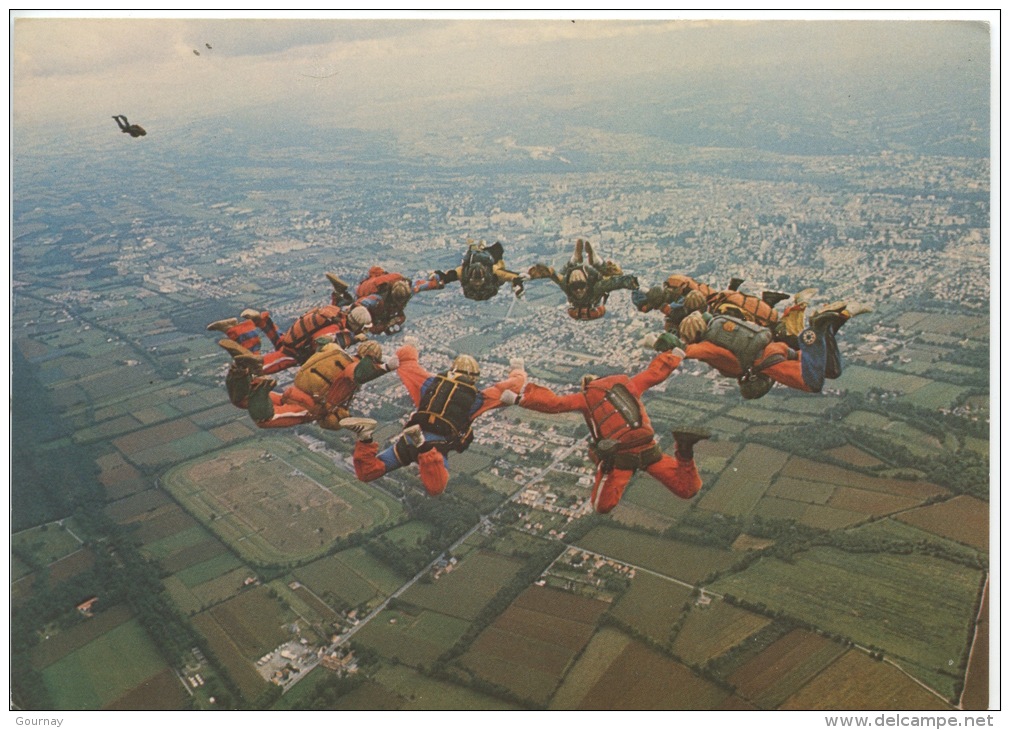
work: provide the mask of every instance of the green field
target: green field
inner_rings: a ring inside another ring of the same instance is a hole
[[[518,706],[496,698],[490,697],[452,683],[438,681],[424,676],[404,666],[385,666],[374,675],[373,680],[406,699],[407,703],[401,709],[418,711],[433,710],[451,711],[456,710],[488,710],[495,711],[520,709]]]
[[[195,525],[145,545],[144,550],[154,558],[160,560],[189,547],[206,541],[210,536],[206,530],[200,525]]]
[[[639,507],[651,513],[660,515],[671,520],[676,518],[685,513],[692,506],[693,500],[686,500],[678,497],[646,473],[639,471],[631,480],[620,503],[622,507],[626,504]],[[587,489],[587,498],[589,493]]]
[[[420,668],[429,665],[456,642],[471,624],[467,621],[431,611],[422,611],[416,615],[388,608],[372,620],[355,635],[355,640],[373,649],[383,656],[401,663]]]
[[[639,631],[644,635],[662,645],[669,645],[674,625],[681,618],[691,594],[691,589],[687,587],[645,572],[638,572],[627,590],[610,610],[611,615]]]
[[[468,621],[473,620],[504,583],[508,582],[518,571],[522,565],[519,560],[487,551],[482,550],[473,553],[458,563],[452,572],[444,574],[436,581],[430,584],[416,583],[403,594],[402,599],[420,607],[443,612]]]
[[[700,508],[734,516],[745,516],[753,510],[775,477],[789,459],[789,454],[756,444],[747,444],[722,472],[710,489],[703,488],[699,504]]]
[[[176,573],[175,576],[185,585],[190,588],[222,576],[229,572],[245,566],[231,553],[223,553],[208,560],[196,564]]]
[[[725,570],[742,557],[729,551],[700,546],[606,526],[601,526],[594,529],[577,543],[579,547],[692,584],[698,583],[713,572]]]
[[[877,646],[904,666],[909,672],[946,696],[951,696],[955,680],[948,666],[957,666],[968,641],[968,627],[973,619],[972,610],[981,578],[981,572],[927,556],[879,554],[850,554],[829,548],[814,548],[791,563],[765,558],[740,573],[719,579],[711,588],[716,592],[733,595],[778,610],[866,646]]]
[[[689,612],[673,643],[672,652],[688,665],[701,666],[711,659],[717,658],[759,631],[772,621],[768,618],[730,605],[715,599],[711,604],[704,606],[694,606]]]
[[[295,577],[336,611],[345,606],[351,608],[378,603],[402,584],[403,580],[382,563],[373,558],[362,548],[354,548],[313,562],[294,571]]]
[[[874,388],[899,392],[907,396],[932,383],[930,379],[914,375],[874,369],[858,365],[848,365],[838,384],[854,392],[864,393]]]
[[[583,701],[601,682],[608,668],[632,641],[627,635],[613,628],[604,628],[596,632],[576,661],[566,674],[562,682],[555,692],[548,706],[549,710],[578,710]]]
[[[118,626],[43,670],[42,676],[55,708],[62,710],[97,710],[112,702],[132,688],[163,670],[167,665],[136,620],[131,620]]]
[[[28,529],[11,535],[11,547],[31,555],[42,564],[50,563],[68,555],[80,549],[82,543],[70,533],[64,526],[57,523],[51,523]]]

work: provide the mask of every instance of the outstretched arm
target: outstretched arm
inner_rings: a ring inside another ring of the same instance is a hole
[[[404,344],[396,352],[399,364],[396,370],[416,406],[420,403],[421,391],[424,382],[432,375],[418,363],[418,352],[416,346],[409,344]]]
[[[502,395],[506,392],[510,392],[514,394],[519,394],[526,382],[527,374],[521,366],[514,366],[510,372],[507,378],[481,391],[482,402],[473,413],[471,420],[489,410],[507,405],[502,399]]]
[[[412,290],[414,294],[422,291],[435,290],[439,290],[444,288],[444,284],[437,276],[432,276],[431,278],[418,280],[413,283]]]
[[[646,390],[668,378],[684,359],[683,350],[675,349],[659,353],[650,363],[646,369],[630,378],[629,390],[636,395],[640,395]]]
[[[580,392],[562,396],[555,393],[546,387],[537,385],[529,382],[522,391],[518,403],[521,406],[531,410],[547,413],[559,413],[575,411],[581,411],[585,403],[585,399]]]
[[[623,274],[621,275],[605,277],[598,282],[596,286],[599,293],[607,293],[619,289],[637,290],[640,286],[636,276]]]

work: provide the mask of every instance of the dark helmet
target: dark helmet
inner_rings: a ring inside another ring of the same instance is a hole
[[[738,381],[740,392],[743,398],[749,400],[761,398],[773,387],[774,382],[769,376],[759,373],[741,377]]]

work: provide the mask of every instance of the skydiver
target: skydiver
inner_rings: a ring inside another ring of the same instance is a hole
[[[709,437],[708,432],[700,429],[673,431],[676,446],[674,456],[666,455],[658,446],[650,420],[640,397],[649,388],[662,382],[680,365],[684,352],[671,349],[657,354],[645,370],[631,377],[622,374],[599,377],[587,375],[582,379],[580,392],[560,396],[544,386],[528,383],[517,397],[505,392],[503,400],[534,411],[548,413],[581,412],[590,430],[589,456],[597,468],[591,499],[594,509],[600,513],[608,513],[618,504],[630,479],[638,469],[643,469],[679,498],[690,499],[701,489],[701,479],[693,459],[693,447],[696,442]]]
[[[122,132],[130,135],[135,138],[147,135],[147,133],[145,129],[139,125],[129,123],[125,115],[113,115],[112,119],[115,119]]]
[[[413,294],[423,291],[441,289],[445,286],[436,276],[412,282],[402,274],[388,272],[378,266],[372,266],[366,277],[359,283],[356,292],[355,304],[367,308],[372,316],[372,332],[376,334],[394,334],[400,331],[402,325],[406,320],[404,309]]]
[[[567,297],[569,305],[568,313],[570,317],[580,320],[593,320],[603,316],[606,310],[605,305],[610,292],[620,289],[638,290],[639,284],[635,276],[623,274],[620,267],[612,261],[601,261],[595,254],[589,242],[577,239],[574,253],[559,275],[552,267],[539,263],[531,267],[528,272],[530,279],[549,278],[560,287]]]
[[[279,332],[268,311],[247,308],[241,314],[242,322],[235,318],[229,318],[211,323],[206,327],[210,331],[220,331],[230,339],[222,341],[222,346],[233,354],[242,354],[242,349],[258,355],[261,342],[256,330],[262,331],[270,340],[275,350],[264,355],[263,372],[269,375],[303,363],[317,350],[316,342],[322,337],[346,348],[367,338],[372,325],[370,312],[363,306],[355,306],[347,312],[332,304],[312,309],[302,315],[283,333]]]
[[[459,281],[464,295],[468,299],[483,301],[494,297],[503,283],[510,283],[516,297],[520,297],[524,290],[523,282],[527,276],[507,270],[503,260],[503,247],[500,241],[486,247],[484,240],[475,244],[470,242],[464,255],[460,266],[446,272],[435,270],[434,275],[443,284]]]
[[[325,344],[305,362],[295,375],[294,383],[281,393],[273,390],[277,383],[275,379],[264,376],[264,359],[249,352],[241,353],[232,340],[223,340],[234,359],[226,377],[226,387],[231,401],[235,406],[246,409],[259,428],[282,428],[316,422],[321,428],[332,430],[342,428],[350,415],[348,407],[359,386],[395,369],[398,365],[395,357],[382,361],[382,347],[373,340],[359,344],[354,358],[333,342]],[[353,423],[359,424],[363,419],[351,419]]]
[[[783,342],[773,340],[772,332],[760,325],[724,315],[713,316],[700,312],[692,312],[680,323],[677,336],[666,332],[656,340],[654,347],[659,350],[683,349],[686,359],[698,360],[711,366],[724,376],[735,378],[745,399],[756,399],[766,394],[776,382],[793,389],[808,392],[821,392],[825,378],[836,379],[841,373],[841,361],[835,336],[838,330],[852,315],[843,306],[841,311],[822,311],[810,318],[809,326],[798,337],[799,351],[795,350]]]
[[[423,485],[430,496],[438,496],[444,491],[448,481],[448,451],[466,451],[473,438],[472,425],[475,419],[490,410],[505,405],[502,397],[505,392],[517,393],[525,383],[526,375],[522,359],[511,360],[508,378],[482,390],[476,388],[481,369],[476,360],[468,355],[457,355],[448,371],[432,374],[419,364],[416,339],[408,337],[405,344],[397,350],[398,373],[416,407],[406,428],[394,444],[381,452],[372,437],[376,422],[369,419],[349,420],[341,425],[358,433],[358,440],[353,453],[354,469],[359,480],[369,482],[412,463],[417,463]]]
[[[805,289],[794,296],[794,303],[783,312],[782,319],[792,312],[793,317],[784,324],[774,305],[789,298],[789,294],[773,291],[764,291],[760,297],[739,292],[739,287],[743,280],[734,277],[726,289],[719,290],[709,285],[699,283],[690,277],[682,275],[671,275],[660,285],[652,287],[646,292],[639,291],[632,294],[632,302],[640,312],[659,310],[666,316],[665,329],[674,334],[683,318],[694,311],[706,311],[712,315],[725,314],[760,324],[784,335],[788,332],[795,336],[803,329],[803,312],[808,301],[817,292],[813,289]],[[792,331],[798,318],[799,328]]]

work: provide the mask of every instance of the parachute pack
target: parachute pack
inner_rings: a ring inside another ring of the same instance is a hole
[[[705,336],[705,340],[732,352],[745,373],[751,369],[756,359],[772,340],[773,336],[769,328],[745,320],[725,315],[718,315],[711,320]]]

